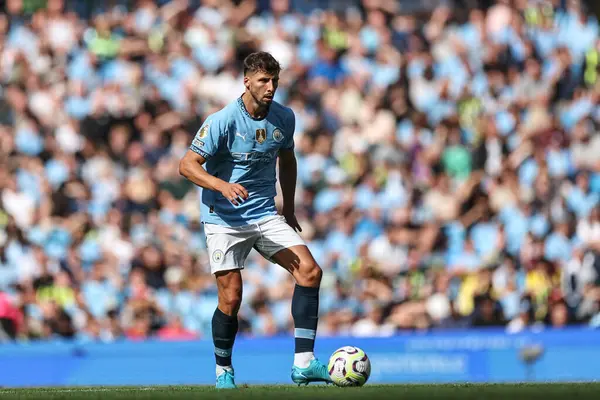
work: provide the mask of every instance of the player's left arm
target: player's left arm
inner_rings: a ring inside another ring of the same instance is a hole
[[[292,111],[286,133],[286,140],[279,153],[279,180],[282,192],[283,202],[283,208],[282,212],[288,224],[297,231],[302,231],[302,230],[295,216],[295,196],[297,177],[297,161],[295,156],[293,135],[295,128],[295,117]]]

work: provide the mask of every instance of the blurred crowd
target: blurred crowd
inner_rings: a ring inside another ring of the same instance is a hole
[[[494,326],[513,332],[570,325],[600,326],[600,47],[598,21],[579,0],[528,0],[462,1],[456,9],[447,1],[426,13],[404,13],[396,0],[305,1],[271,0],[126,1],[3,0],[0,25],[0,339],[41,340],[64,338],[86,341],[158,338],[171,341],[209,337],[211,320],[217,301],[214,280],[209,271],[197,188],[178,175],[178,163],[204,119],[243,93],[241,61],[254,50],[270,51],[284,66],[276,99],[296,111],[296,146],[299,172],[296,208],[306,241],[323,270],[319,335],[389,336],[399,331]],[[244,272],[244,304],[240,312],[240,333],[254,337],[291,332],[290,306],[293,282],[288,273],[252,252]]]

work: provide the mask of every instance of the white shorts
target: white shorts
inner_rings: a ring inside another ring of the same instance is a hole
[[[252,248],[256,249],[262,256],[271,261],[271,256],[284,249],[299,245],[305,245],[304,241],[294,229],[288,225],[284,217],[278,215],[263,219],[256,223],[238,227],[231,227],[214,224],[204,224],[204,229],[206,236],[207,248],[210,259],[211,273],[214,274],[218,272],[237,269],[243,269],[246,260]]]

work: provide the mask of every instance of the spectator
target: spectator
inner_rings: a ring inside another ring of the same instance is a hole
[[[162,340],[191,340],[197,338],[197,335],[192,331],[188,330],[183,327],[182,322],[179,316],[175,315],[170,318],[170,320],[167,325],[161,328],[157,331],[157,337]]]
[[[271,51],[284,66],[276,100],[292,108],[296,116],[295,148],[299,162],[296,210],[307,242],[324,271],[320,332],[327,335],[389,335],[401,330],[504,325],[509,332],[574,324],[599,325],[600,183],[597,158],[600,141],[599,81],[592,55],[599,50],[598,23],[579,0],[547,3],[543,11],[531,2],[494,1],[482,9],[435,8],[419,15],[397,14],[384,2],[203,1],[73,2],[55,0],[44,2],[5,1],[0,27],[0,340],[68,340],[97,341],[198,338],[210,334],[210,319],[216,303],[215,283],[209,272],[196,187],[178,175],[177,164],[203,120],[242,93],[241,60],[258,49]],[[290,333],[290,281],[287,273],[251,252],[246,269],[245,303],[240,311],[240,332],[246,336]]]

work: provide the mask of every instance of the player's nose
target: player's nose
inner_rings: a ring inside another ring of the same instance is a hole
[[[275,90],[275,86],[273,81],[271,80],[269,80],[266,86],[266,93],[269,94],[273,94],[274,90]]]

